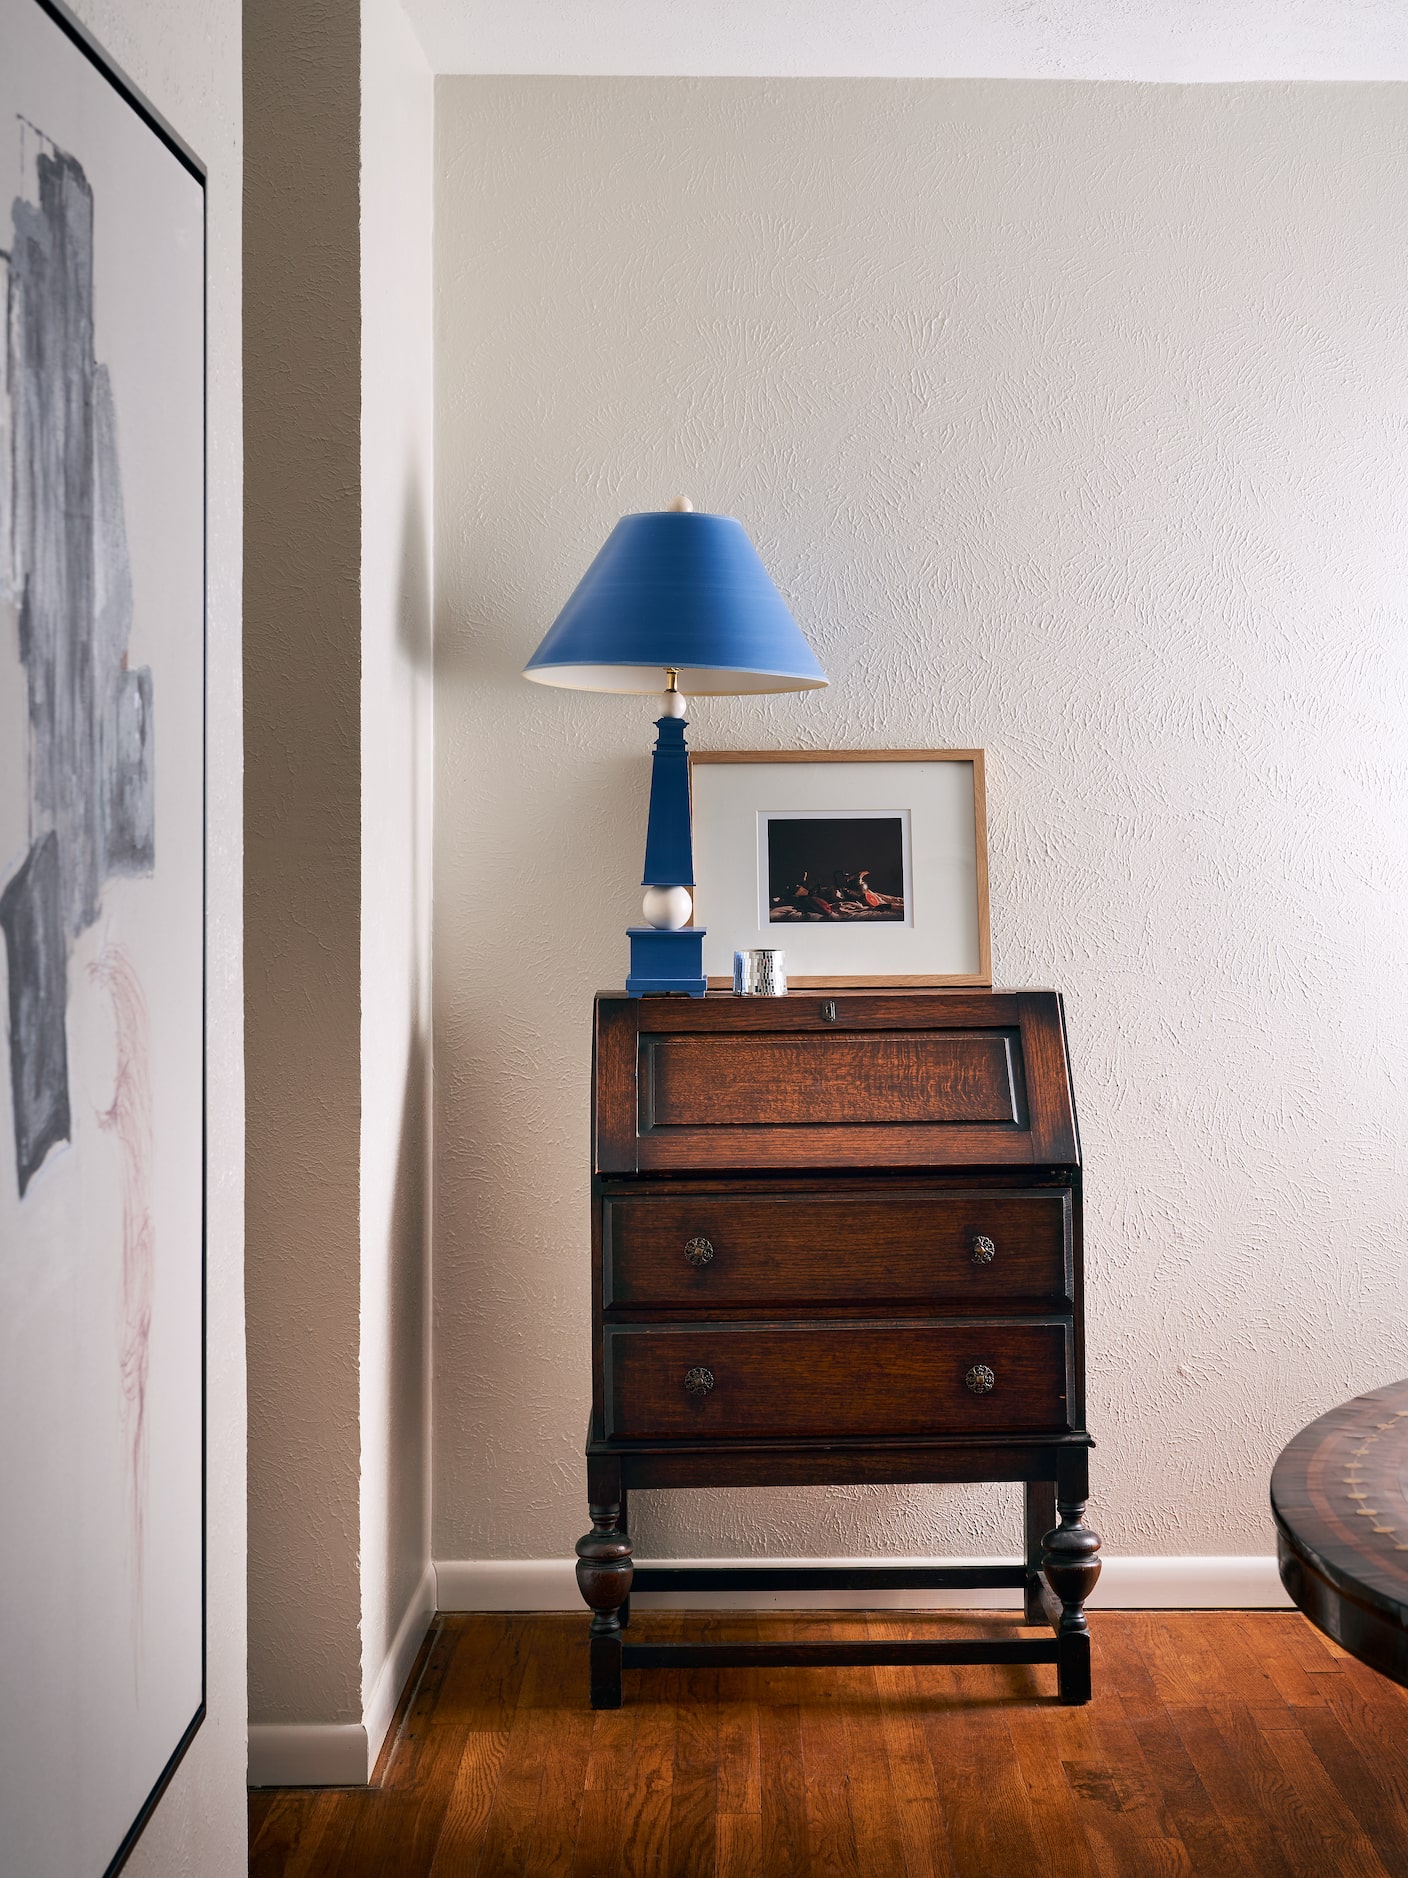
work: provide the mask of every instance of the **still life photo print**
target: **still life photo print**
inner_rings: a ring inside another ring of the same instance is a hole
[[[785,951],[787,981],[794,986],[991,984],[983,751],[953,751],[693,752],[691,762],[696,872],[695,923],[705,928],[704,961],[711,988],[727,988],[734,950],[776,948]]]
[[[908,812],[900,811],[891,814],[763,811],[760,851],[766,866],[770,924],[856,920],[904,923],[911,894],[908,885]]]
[[[0,1524],[0,1866],[32,1878],[94,1878],[119,1869],[204,1712],[204,677],[205,523],[204,182],[201,167],[61,10],[44,0],[0,0],[0,559],[0,1487],[6,1516]]]

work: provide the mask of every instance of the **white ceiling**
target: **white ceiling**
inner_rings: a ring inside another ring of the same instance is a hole
[[[1408,79],[1408,0],[403,0],[436,71],[452,73],[733,76],[977,76],[1206,82],[1275,79]]]

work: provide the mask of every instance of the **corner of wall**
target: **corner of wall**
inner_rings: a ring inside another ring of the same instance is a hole
[[[434,1605],[429,1565],[429,1419],[431,1030],[429,1010],[432,777],[431,665],[433,365],[431,340],[434,78],[398,0],[362,0],[360,136],[361,382],[361,983],[360,1334],[362,1698],[370,1755],[375,1757]]]

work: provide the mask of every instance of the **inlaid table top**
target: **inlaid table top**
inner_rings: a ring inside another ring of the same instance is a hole
[[[1328,1412],[1297,1434],[1280,1455],[1272,1474],[1271,1493],[1282,1579],[1293,1600],[1315,1623],[1361,1659],[1408,1686],[1408,1383],[1407,1379],[1363,1395]]]

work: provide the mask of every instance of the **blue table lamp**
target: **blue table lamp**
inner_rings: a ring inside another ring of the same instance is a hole
[[[664,692],[663,713],[657,721],[644,869],[644,926],[627,928],[632,952],[627,993],[705,993],[701,929],[690,926],[694,880],[685,696],[784,692],[826,686],[826,678],[738,520],[696,512],[682,497],[667,510],[622,517],[524,670],[526,679],[573,689],[628,693]]]

